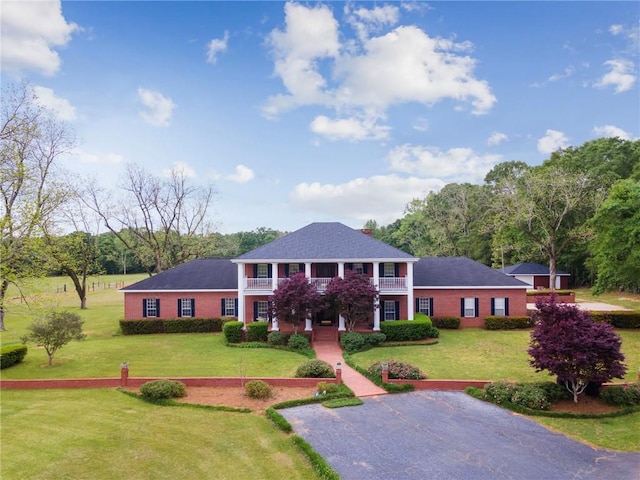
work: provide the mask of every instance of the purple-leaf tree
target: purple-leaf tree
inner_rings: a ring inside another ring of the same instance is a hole
[[[594,322],[590,314],[573,305],[557,303],[557,295],[552,294],[546,302],[542,297],[536,301],[537,311],[534,316],[535,324],[528,352],[532,358],[529,362],[538,371],[547,370],[552,374],[556,375],[558,379],[573,395],[574,402],[578,403],[578,395],[583,392],[589,382],[601,384],[616,378],[623,378],[627,368],[623,362],[624,356],[621,352],[621,340],[611,325],[605,322]]]
[[[304,273],[296,273],[286,280],[275,290],[270,298],[270,302],[272,314],[279,320],[294,324],[294,333],[297,333],[299,324],[321,309],[324,303],[322,297],[314,285],[310,284]]]
[[[345,270],[344,278],[334,277],[328,285],[325,294],[327,298],[335,307],[339,314],[343,316],[345,320],[345,326],[348,331],[352,333],[358,323],[363,323],[371,319],[375,308],[378,302],[378,290],[371,284],[370,279],[367,275],[357,273],[350,270]]]

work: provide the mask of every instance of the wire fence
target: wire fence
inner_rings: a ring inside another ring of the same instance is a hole
[[[124,281],[106,282],[90,282],[87,286],[87,290],[91,292],[98,290],[113,289],[119,289],[124,287]],[[68,291],[73,291],[74,288],[73,285],[69,286],[66,284],[56,286],[56,293],[65,293]]]

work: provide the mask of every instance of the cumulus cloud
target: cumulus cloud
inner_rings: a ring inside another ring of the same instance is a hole
[[[377,125],[375,120],[362,120],[354,118],[331,119],[323,115],[315,117],[310,126],[311,131],[319,135],[326,137],[331,140],[348,140],[355,141],[373,139],[384,139],[388,138],[389,127]]]
[[[493,132],[487,140],[487,145],[490,146],[494,146],[498,145],[504,141],[508,140],[508,136],[505,134],[501,132]]]
[[[540,153],[545,154],[550,154],[557,150],[565,148],[569,146],[569,140],[563,132],[555,130],[548,129],[543,137],[538,140],[537,144],[537,148]]]
[[[124,157],[119,154],[111,152],[105,153],[99,152],[97,153],[93,152],[89,152],[81,149],[77,149],[74,153],[82,163],[94,164],[101,165],[116,165],[120,164],[124,161]]]
[[[165,127],[169,125],[175,105],[171,98],[164,96],[159,92],[143,88],[138,88],[138,98],[144,108],[139,112],[141,117],[150,125],[158,127]]]
[[[605,88],[609,86],[615,87],[615,92],[616,94],[624,92],[631,89],[636,81],[636,77],[633,72],[635,68],[632,61],[620,58],[609,60],[604,64],[611,70],[598,81],[594,85],[599,88]]]
[[[395,171],[410,174],[416,174],[427,177],[434,177],[448,181],[481,183],[485,176],[501,159],[501,155],[479,155],[469,148],[452,148],[445,152],[436,147],[406,144],[393,148],[388,155],[388,159],[391,169]]]
[[[620,128],[612,125],[605,125],[601,126],[597,126],[593,128],[593,134],[599,137],[617,137],[623,140],[631,140],[631,136],[627,132]]]
[[[226,30],[222,39],[213,39],[208,43],[207,48],[207,62],[216,65],[217,61],[218,54],[227,51],[229,34]]]
[[[76,108],[67,100],[56,96],[52,89],[40,86],[34,86],[33,90],[38,99],[38,103],[50,111],[59,119],[63,121],[72,121],[76,119]]]
[[[164,177],[170,177],[175,174],[178,174],[185,178],[195,178],[196,174],[195,170],[188,164],[182,161],[179,161],[172,164],[171,168],[161,170]]]
[[[411,177],[405,178],[395,175],[366,177],[358,178],[343,184],[302,183],[297,185],[290,194],[290,198],[294,206],[300,210],[326,214],[338,217],[348,216],[353,219],[362,222],[372,218],[383,224],[389,223],[401,217],[407,204],[414,198],[426,196],[429,192],[438,190],[445,185],[440,179]]]
[[[226,176],[225,178],[230,181],[241,184],[246,183],[253,179],[255,176],[254,172],[249,168],[244,165],[240,164],[235,167],[235,172],[232,174]]]
[[[335,109],[338,118],[385,118],[387,110],[392,106],[405,103],[420,103],[428,107],[444,99],[451,99],[457,102],[457,109],[469,103],[474,114],[487,113],[497,101],[487,82],[474,77],[476,62],[469,54],[473,46],[470,42],[456,42],[450,39],[431,37],[417,26],[400,26],[386,33],[374,34],[397,23],[397,7],[377,7],[373,9],[347,9],[349,22],[359,31],[359,38],[341,43],[338,23],[328,6],[308,7],[290,2],[285,7],[285,29],[274,29],[267,38],[274,61],[274,74],[281,78],[286,92],[270,96],[263,107],[263,115],[273,117],[300,106],[317,105]],[[356,128],[352,140],[358,140],[361,132]],[[378,138],[369,134],[365,139]],[[333,129],[327,129],[328,134],[334,134]]]
[[[0,15],[0,42],[2,46],[0,54],[2,70],[18,74],[32,71],[49,76],[54,75],[60,68],[61,60],[56,49],[67,45],[71,39],[72,33],[79,30],[79,26],[72,22],[67,22],[63,15],[60,1],[7,1],[2,3],[2,15]]]

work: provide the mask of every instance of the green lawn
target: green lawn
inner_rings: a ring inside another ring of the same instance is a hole
[[[307,460],[284,433],[278,430],[263,416],[180,407],[163,407],[152,405],[110,389],[2,391],[1,421],[3,442],[0,457],[0,477],[8,479],[104,479],[125,478],[130,480],[155,479],[311,479],[318,478]]]
[[[595,296],[590,288],[579,288],[577,289],[572,289],[575,293],[576,301],[593,302],[601,302],[619,306],[635,310],[640,310],[640,294],[636,294],[625,292],[607,292]]]
[[[529,366],[527,350],[531,332],[527,330],[503,331],[487,331],[476,327],[458,330],[440,330],[439,342],[434,345],[387,347],[376,348],[352,355],[352,360],[366,369],[372,362],[393,359],[406,362],[419,367],[432,379],[460,379],[530,381],[547,380],[551,377],[545,372],[535,373],[534,369]],[[628,368],[624,381],[636,381],[640,364],[640,330],[617,330],[623,341],[622,348]]]

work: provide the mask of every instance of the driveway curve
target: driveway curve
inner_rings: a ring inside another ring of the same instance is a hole
[[[527,418],[473,398],[461,392],[421,391],[408,393],[365,398],[362,406],[334,409],[329,409],[316,404],[280,410],[281,414],[292,424],[294,431],[312,445],[344,480],[446,480],[485,480],[510,479],[529,480],[601,479],[640,480],[640,453],[624,453],[594,448],[553,432]]]

